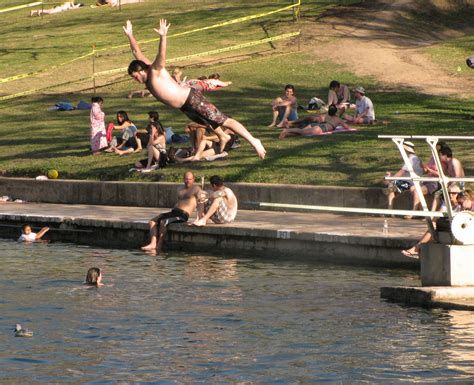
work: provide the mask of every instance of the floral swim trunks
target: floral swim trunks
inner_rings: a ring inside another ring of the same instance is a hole
[[[198,124],[202,124],[215,129],[222,125],[229,118],[224,114],[214,105],[210,102],[198,91],[192,88],[184,105],[179,109],[192,120]]]

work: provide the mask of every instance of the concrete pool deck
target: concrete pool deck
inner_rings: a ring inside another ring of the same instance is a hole
[[[236,222],[228,225],[210,225],[198,228],[182,224],[173,224],[169,227],[168,240],[169,249],[204,251],[213,253],[250,254],[266,257],[283,257],[350,264],[362,264],[376,266],[404,266],[418,268],[419,261],[402,255],[399,251],[412,245],[425,233],[426,225],[423,220],[407,220],[395,218],[388,218],[389,227],[388,236],[382,233],[384,217],[345,215],[317,212],[311,213],[252,210],[239,210]],[[148,220],[169,208],[108,206],[99,205],[34,203],[0,203],[0,237],[15,239],[21,234],[20,228],[22,224],[30,223],[36,231],[41,226],[48,226],[52,228],[45,238],[54,241],[72,242],[107,247],[135,249],[146,243],[148,238]]]

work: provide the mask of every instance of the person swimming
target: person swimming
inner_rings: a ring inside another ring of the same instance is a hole
[[[22,233],[19,238],[18,241],[23,242],[33,242],[41,240],[45,233],[49,231],[49,227],[44,227],[37,233],[32,232],[32,227],[28,224],[26,224],[22,226]]]
[[[96,267],[93,267],[88,270],[86,277],[85,284],[90,286],[94,286],[99,287],[104,285],[101,283],[102,279],[102,274],[100,269]]]

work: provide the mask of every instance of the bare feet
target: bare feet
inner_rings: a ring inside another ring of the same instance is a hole
[[[276,127],[276,122],[272,122],[271,124],[266,127],[273,128],[271,127]]]
[[[259,139],[254,139],[254,140],[251,144],[254,148],[258,155],[260,159],[264,160],[266,153],[266,151],[261,142]]]
[[[279,139],[285,139],[287,137],[287,133],[286,129],[283,129],[279,136]]]
[[[285,119],[281,121],[276,127],[280,128],[284,128],[286,127],[287,129],[288,121],[289,120]]]
[[[203,218],[199,219],[197,219],[191,224],[194,226],[199,226],[197,227],[205,226],[207,221]]]
[[[145,246],[141,247],[141,250],[146,251],[156,250],[156,244],[151,243]]]

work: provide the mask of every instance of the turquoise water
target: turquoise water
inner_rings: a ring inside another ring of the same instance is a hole
[[[0,298],[0,383],[84,383],[99,384],[118,383],[200,384],[410,383],[455,382],[466,383],[474,379],[474,328],[470,312],[429,310],[405,307],[379,299],[379,287],[389,285],[418,284],[418,275],[409,271],[344,267],[291,261],[291,256],[283,261],[175,254],[155,258],[135,251],[99,249],[59,244],[25,244],[0,240],[1,255]],[[105,287],[98,289],[81,286],[87,269],[93,266],[103,268]],[[15,338],[13,332],[16,322],[34,331],[34,338]]]

